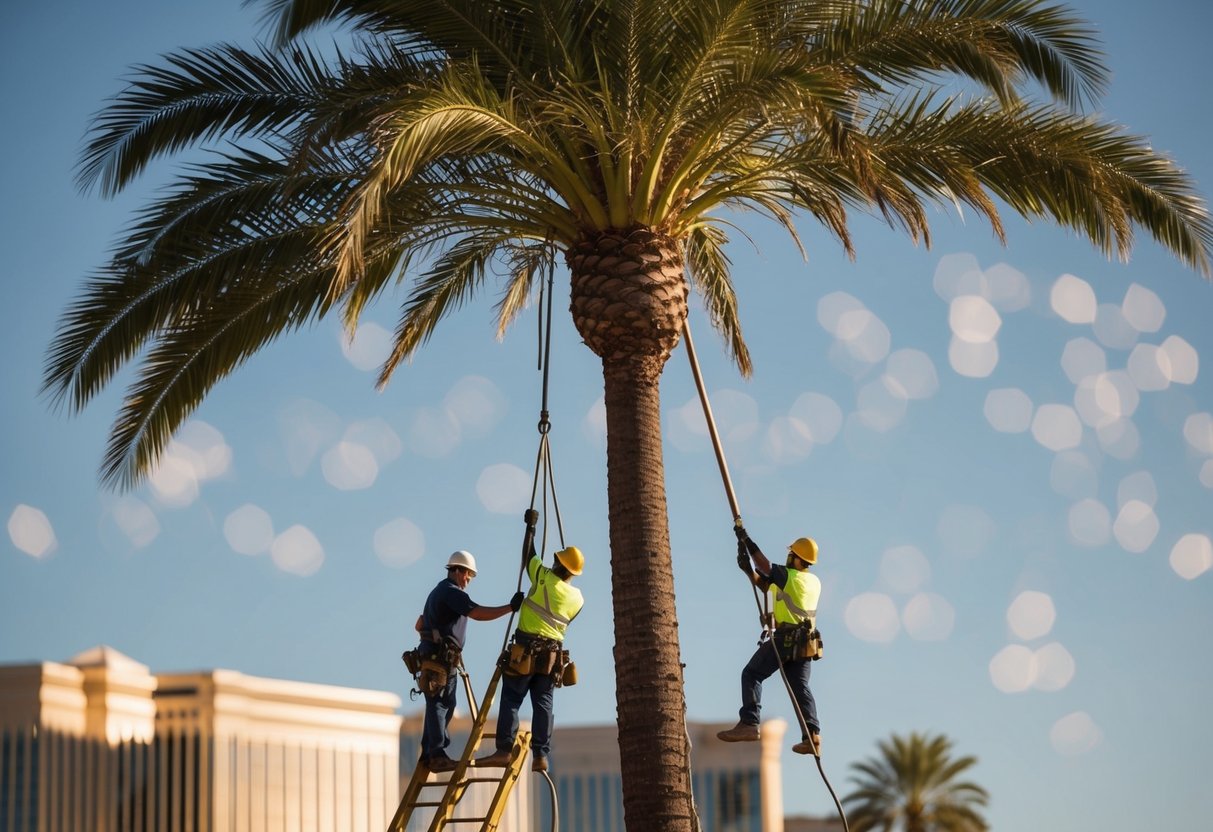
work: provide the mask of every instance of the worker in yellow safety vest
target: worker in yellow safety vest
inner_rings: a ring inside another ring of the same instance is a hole
[[[535,551],[532,533],[524,555],[527,575],[531,583],[521,607],[518,626],[514,634],[503,675],[501,703],[495,737],[496,752],[477,761],[477,766],[506,766],[511,760],[511,752],[519,727],[519,708],[529,693],[532,710],[532,771],[547,771],[553,725],[553,691],[555,687],[575,682],[563,643],[567,627],[581,611],[584,602],[580,590],[571,585],[572,578],[583,573],[584,557],[578,548],[572,546],[556,551],[552,568],[546,567]],[[532,530],[539,516],[533,509],[526,513],[528,529]]]
[[[759,740],[762,682],[778,671],[781,660],[809,733],[793,746],[795,753],[820,755],[820,727],[814,698],[809,686],[811,659],[820,656],[820,642],[815,626],[821,583],[808,569],[817,562],[818,546],[812,538],[802,537],[790,544],[785,565],[772,564],[741,526],[736,526],[739,543],[738,563],[762,591],[772,590],[774,597],[775,642],[779,652],[778,657],[769,644],[761,643],[742,671],[742,704],[737,725],[716,735],[725,742],[755,741]],[[750,571],[751,559],[757,575]]]

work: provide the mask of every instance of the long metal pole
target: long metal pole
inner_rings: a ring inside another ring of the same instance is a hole
[[[692,338],[688,320],[683,321],[683,331],[687,352],[692,372],[701,402],[705,418],[729,504],[735,521],[741,521],[741,516],[737,499],[734,490],[709,400],[703,381]]]

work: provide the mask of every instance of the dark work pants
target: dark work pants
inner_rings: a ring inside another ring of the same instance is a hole
[[[443,755],[450,742],[448,728],[455,712],[458,675],[452,671],[444,689],[434,696],[425,695],[426,702],[422,740],[422,760],[438,755]]]
[[[740,722],[756,725],[760,722],[762,683],[771,676],[778,673],[779,667],[775,650],[770,643],[764,643],[759,646],[742,671],[741,682],[743,703],[739,712]],[[809,684],[811,665],[810,659],[784,661],[784,667],[802,713],[811,732],[820,733],[815,703]]]
[[[529,692],[532,710],[532,731],[531,748],[535,757],[547,757],[550,752],[550,745],[553,726],[553,695],[554,683],[551,674],[531,674],[522,676],[503,675],[501,701],[495,743],[498,750],[508,750],[512,747],[519,728],[519,708]]]

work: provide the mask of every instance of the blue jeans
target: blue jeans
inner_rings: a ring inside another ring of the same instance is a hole
[[[762,682],[777,673],[779,668],[775,650],[769,642],[760,645],[744,668],[741,675],[742,699],[743,704],[739,712],[740,722],[757,726],[760,721]],[[802,714],[811,731],[815,733],[820,732],[815,703],[809,684],[811,661],[806,659],[784,661],[784,667]]]
[[[425,695],[426,702],[423,728],[421,757],[425,759],[444,754],[450,742],[448,727],[454,715],[456,703],[456,693],[458,678],[456,672],[450,672],[445,688],[434,696]]]
[[[501,701],[495,742],[498,751],[507,751],[513,746],[519,727],[519,708],[529,692],[532,710],[532,731],[531,748],[535,757],[547,757],[550,752],[550,745],[553,726],[553,693],[554,683],[550,674],[531,674],[522,676],[502,676]]]

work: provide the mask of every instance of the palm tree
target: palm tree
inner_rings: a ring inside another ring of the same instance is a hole
[[[733,210],[750,209],[795,233],[793,220],[807,215],[823,225],[850,254],[849,211],[876,213],[913,240],[930,242],[926,209],[937,204],[971,207],[1001,236],[1000,205],[1073,228],[1109,255],[1128,256],[1135,228],[1143,228],[1186,263],[1207,274],[1213,229],[1189,177],[1140,138],[1084,112],[1108,80],[1091,28],[1063,8],[1038,0],[263,0],[273,45],[184,50],[143,68],[95,119],[79,169],[81,187],[117,194],[155,160],[203,145],[216,151],[181,168],[174,185],[139,212],[108,262],[66,313],[48,356],[45,386],[71,409],[82,408],[128,362],[139,368],[113,427],[101,473],[106,484],[130,487],[151,468],[175,430],[217,382],[276,337],[338,312],[352,332],[365,306],[396,283],[408,287],[382,385],[450,313],[506,266],[498,310],[501,330],[528,304],[545,272],[562,258],[571,276],[571,315],[604,372],[618,714],[626,813],[630,829],[687,830],[692,825],[682,671],[672,582],[659,415],[659,379],[682,331],[693,286],[743,375],[750,370],[726,248]],[[345,27],[354,45],[327,58],[307,45],[306,36],[324,26]]]
[[[944,736],[930,736],[912,733],[908,739],[894,734],[889,741],[879,743],[880,757],[851,765],[861,776],[852,777],[858,788],[844,798],[851,829],[855,832],[878,830],[885,832],[982,832],[989,828],[979,811],[988,801],[988,792],[972,782],[959,782],[957,778],[977,763],[977,759],[971,755],[956,759],[951,757],[952,742]]]

